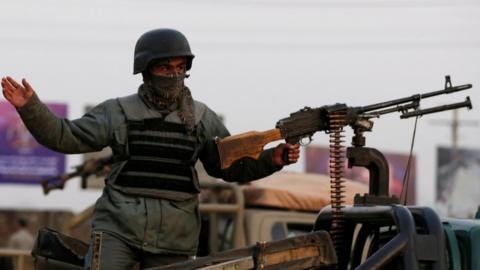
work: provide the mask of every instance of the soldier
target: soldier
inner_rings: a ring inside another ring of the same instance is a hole
[[[1,82],[5,98],[16,107],[23,121],[38,142],[53,150],[65,153],[82,153],[100,150],[108,145],[112,148],[115,161],[109,174],[102,195],[96,202],[92,224],[92,237],[85,267],[95,269],[130,269],[137,263],[143,268],[163,265],[185,260],[196,253],[200,229],[198,202],[199,185],[194,165],[197,159],[201,160],[208,174],[228,181],[247,182],[267,176],[279,170],[285,165],[296,162],[299,156],[299,145],[280,144],[274,148],[263,151],[259,160],[247,159],[240,160],[227,169],[221,170],[214,137],[227,137],[229,133],[215,113],[204,104],[193,99],[189,89],[184,83],[194,58],[187,40],[182,33],[171,29],[156,29],[143,34],[136,43],[134,58],[134,74],[142,73],[143,81],[136,94],[105,101],[77,120],[59,119],[41,102],[28,82],[24,78],[21,85],[10,77],[3,78]],[[284,151],[288,151],[288,160],[284,161],[282,155]]]

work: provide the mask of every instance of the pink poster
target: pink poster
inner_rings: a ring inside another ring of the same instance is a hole
[[[65,173],[65,155],[50,150],[38,144],[24,125],[14,107],[6,101],[0,102],[0,183],[37,184],[43,179],[50,177],[59,175]],[[47,105],[53,113],[60,117],[66,117],[67,113],[67,106],[64,104],[55,104],[51,103]]]

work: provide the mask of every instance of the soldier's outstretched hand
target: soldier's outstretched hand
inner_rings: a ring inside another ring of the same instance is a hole
[[[295,163],[297,162],[300,155],[300,145],[298,144],[294,144],[294,145],[287,143],[288,144],[282,143],[281,143],[274,149],[273,158],[273,163],[278,166],[282,166],[290,164]],[[286,155],[284,154],[286,151]]]
[[[1,83],[3,95],[11,104],[17,108],[21,108],[26,104],[33,94],[33,89],[27,81],[26,79],[22,79],[22,86],[18,83],[11,77],[7,76],[7,77],[2,78]]]

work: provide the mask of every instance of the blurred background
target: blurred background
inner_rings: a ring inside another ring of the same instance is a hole
[[[472,217],[480,203],[480,108],[480,1],[362,0],[358,1],[340,0],[237,0],[223,1],[209,0],[143,1],[123,0],[43,0],[0,0],[0,76],[9,75],[16,79],[27,78],[41,99],[57,109],[60,116],[72,119],[81,117],[87,108],[108,99],[133,94],[141,82],[141,76],[132,76],[134,44],[141,34],[155,28],[176,28],[187,36],[195,57],[187,84],[196,100],[203,101],[224,118],[226,125],[232,134],[273,128],[276,121],[305,106],[316,107],[340,102],[352,106],[362,106],[444,88],[444,75],[451,75],[453,85],[472,83],[473,89],[452,95],[422,101],[422,106],[427,107],[462,101],[469,95],[475,108],[424,116],[419,119],[414,150],[414,203],[433,207],[444,216]],[[78,180],[68,182],[63,190],[44,195],[37,179],[33,181],[21,173],[40,161],[32,160],[29,146],[17,147],[14,155],[8,144],[15,136],[16,114],[2,96],[0,122],[4,145],[0,145],[0,211],[5,212],[0,225],[7,233],[13,231],[11,211],[60,211],[77,213],[94,203],[102,189],[81,189]],[[375,120],[373,132],[366,134],[367,146],[395,155],[408,156],[414,125],[414,119],[400,120],[398,114],[391,114]],[[53,176],[74,170],[85,159],[82,155],[56,156],[52,153],[39,153],[44,159],[43,176]],[[299,162],[284,169],[297,172],[320,172],[306,163],[320,162],[322,154],[305,156],[308,149],[304,148]],[[317,133],[309,147],[328,148],[328,135]],[[405,163],[397,165],[398,178],[403,178]],[[349,145],[351,134],[348,130],[346,140]],[[46,219],[40,216],[30,221]]]

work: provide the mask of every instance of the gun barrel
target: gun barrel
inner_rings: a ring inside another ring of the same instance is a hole
[[[401,119],[404,119],[416,116],[420,116],[437,112],[456,109],[466,107],[469,109],[472,109],[472,106],[470,98],[469,99],[468,95],[465,101],[456,103],[439,106],[425,109],[421,110],[416,110],[411,112],[405,113],[400,116]]]
[[[461,85],[452,87],[448,87],[442,90],[435,91],[423,94],[420,95],[420,98],[427,98],[443,94],[448,94],[465,90],[472,88],[472,84],[463,84],[465,85]]]
[[[430,92],[422,94],[416,94],[409,97],[402,98],[394,100],[378,103],[362,107],[358,107],[357,110],[358,113],[362,113],[369,112],[373,110],[377,110],[397,105],[409,102],[415,101],[419,101],[422,99],[431,97],[444,94],[449,94],[460,91],[466,90],[472,88],[472,84],[465,84],[461,85],[452,87],[447,87],[444,89]]]
[[[390,113],[395,112],[405,112],[409,110],[410,109],[417,109],[419,104],[417,103],[419,102],[411,102],[405,105],[398,105],[395,107],[390,108],[378,111],[370,112],[368,113],[371,115],[379,116],[381,115]]]

